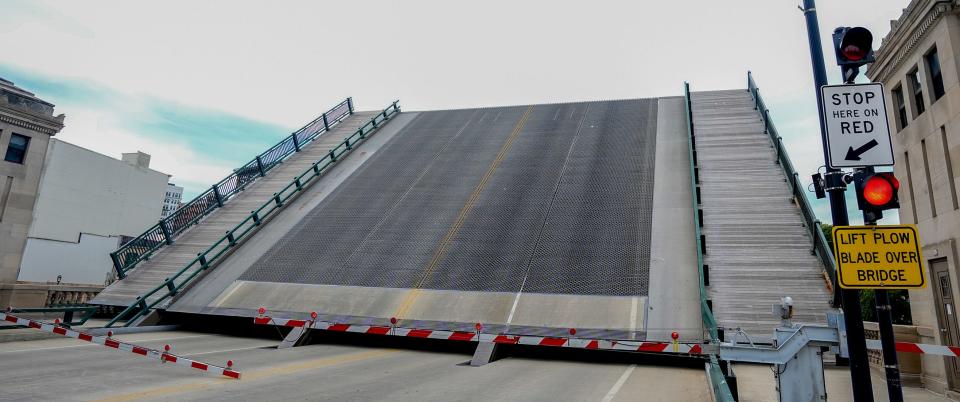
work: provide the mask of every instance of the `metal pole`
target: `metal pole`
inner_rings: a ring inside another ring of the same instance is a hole
[[[883,358],[888,394],[890,402],[903,402],[902,387],[895,342],[892,319],[892,311],[887,290],[875,289],[874,293]],[[876,225],[878,217],[872,213],[864,212],[864,224],[868,226]],[[859,170],[868,175],[875,173],[873,166]]]
[[[837,286],[840,293],[847,335],[853,396],[856,401],[873,402],[873,397],[869,363],[867,357],[865,337],[862,318],[860,312],[859,291],[855,289],[841,289]],[[803,9],[807,30],[820,123],[820,131],[825,165],[829,167],[829,159],[826,147],[826,131],[820,87],[827,84],[827,79],[820,36],[819,25],[816,12],[815,0],[803,0]],[[845,188],[841,170],[827,167],[825,180],[831,206],[832,224],[841,226],[849,224],[844,194]]]

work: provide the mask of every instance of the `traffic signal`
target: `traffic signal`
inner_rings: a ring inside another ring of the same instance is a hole
[[[859,172],[854,175],[856,194],[859,208],[866,214],[873,214],[874,220],[881,218],[884,210],[899,208],[899,201],[898,197],[899,183],[893,173],[889,172],[874,173],[864,172]]]
[[[872,48],[873,40],[873,36],[871,32],[865,28],[861,27],[838,27],[833,34],[834,47],[838,65],[853,68],[857,68],[861,66],[875,61],[874,52]]]

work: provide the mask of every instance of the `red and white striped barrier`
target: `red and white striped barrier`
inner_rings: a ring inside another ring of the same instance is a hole
[[[939,345],[923,344],[904,342],[895,342],[896,351],[901,352],[937,355],[958,357],[960,354],[960,347]],[[879,340],[867,340],[867,349],[882,350],[881,341]]]
[[[170,362],[207,372],[236,379],[240,378],[241,373],[234,370],[189,359],[169,353],[169,345],[164,346],[166,350],[162,351],[139,346],[123,342],[113,339],[109,336],[96,336],[83,332],[56,325],[18,317],[5,313],[0,313],[0,320],[37,329],[43,331],[81,340],[111,348],[129,352],[146,357],[160,360],[162,362]],[[232,361],[227,364],[231,365]]]
[[[477,323],[477,332],[435,330],[406,328],[393,326],[381,326],[342,324],[321,321],[278,319],[262,315],[254,318],[255,324],[291,327],[306,327],[312,329],[341,332],[437,339],[459,341],[473,341],[523,345],[579,348],[597,350],[691,354],[703,354],[701,345],[696,343],[670,343],[618,340],[589,339],[569,337],[551,337],[481,333],[482,326]],[[570,332],[573,336],[577,332],[571,328]]]

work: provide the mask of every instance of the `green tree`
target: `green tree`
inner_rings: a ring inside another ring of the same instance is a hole
[[[832,237],[832,231],[833,225],[825,223],[821,223],[820,228],[826,240],[827,244],[832,253],[833,248]]]
[[[894,324],[912,325],[912,319],[909,300],[909,294],[907,290],[887,290],[891,306],[892,320]],[[873,290],[860,290],[860,305],[861,315],[864,321],[871,321],[875,322],[878,320],[877,315],[875,298],[875,294]]]

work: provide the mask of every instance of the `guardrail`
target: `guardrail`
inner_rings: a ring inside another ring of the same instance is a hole
[[[702,324],[704,330],[708,335],[710,343],[715,345],[719,343],[718,324],[707,301],[703,260],[703,244],[701,234],[702,223],[700,209],[699,190],[699,168],[696,150],[696,139],[693,120],[691,99],[689,87],[689,83],[684,82],[685,113],[688,138],[688,153],[690,160],[690,171],[697,257],[697,265],[699,276],[699,288]],[[733,402],[734,398],[717,359],[715,356],[711,356],[706,368],[709,375],[708,379],[714,394],[714,400],[724,402]]]
[[[839,307],[840,303],[837,287],[834,256],[821,229],[821,221],[817,219],[813,209],[806,197],[806,191],[784,147],[782,138],[778,133],[770,117],[768,110],[750,71],[748,71],[747,79],[748,89],[754,99],[755,107],[760,113],[765,125],[765,130],[773,142],[777,153],[778,163],[782,168],[787,177],[787,182],[800,210],[813,241],[811,252],[820,259],[833,287],[834,295],[832,303],[832,307]]]
[[[83,304],[85,305],[66,305],[37,308],[18,308],[8,307],[6,312],[11,313],[24,313],[28,314],[35,313],[45,314],[54,313],[63,313],[62,325],[66,327],[79,326],[87,322],[101,307]],[[83,314],[78,318],[74,316],[74,312]]]
[[[297,196],[309,184],[342,156],[349,152],[394,115],[400,112],[397,100],[345,139],[286,186],[234,227],[184,267],[170,277],[165,279],[162,284],[142,295],[104,326],[109,328],[122,318],[128,318],[125,327],[147,313],[162,301],[177,294],[198,275],[211,267],[221,258],[267,219],[284,207],[291,198]],[[164,292],[152,302],[147,301],[160,292]]]
[[[173,244],[175,238],[214,210],[218,208],[244,189],[249,184],[264,176],[278,164],[326,131],[353,113],[352,98],[348,98],[265,151],[184,205],[137,237],[125,243],[110,255],[119,279],[125,278],[127,272],[132,269],[140,262],[147,259],[163,246]]]

